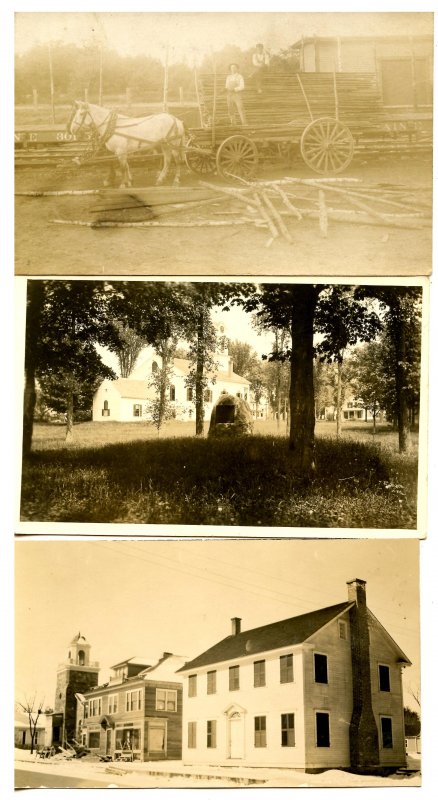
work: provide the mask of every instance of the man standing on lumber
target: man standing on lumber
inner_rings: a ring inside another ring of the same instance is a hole
[[[227,77],[225,86],[227,93],[228,112],[230,117],[231,124],[236,125],[236,110],[237,110],[242,125],[246,125],[246,119],[243,104],[243,92],[245,88],[244,78],[239,72],[239,65],[232,63],[229,67],[229,73]]]
[[[267,72],[270,64],[270,55],[262,43],[258,43],[252,57],[252,63],[254,70],[251,76],[254,79],[256,88],[258,93],[262,93],[262,83],[264,74]]]

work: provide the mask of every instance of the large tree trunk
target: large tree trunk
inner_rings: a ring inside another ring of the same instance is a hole
[[[73,441],[74,412],[74,397],[72,392],[70,392],[67,398],[66,419],[66,434],[65,439],[66,443]]]
[[[395,374],[396,408],[399,448],[399,453],[405,453],[409,451],[411,442],[409,420],[408,397],[408,391],[406,369],[406,330],[402,304],[398,303],[393,316],[393,342],[395,350]]]
[[[37,280],[29,280],[27,284],[26,340],[25,345],[25,378],[23,412],[23,439],[22,448],[24,457],[29,455],[31,450],[35,407],[36,403],[36,372],[38,364],[38,351],[40,335],[41,317],[44,299],[44,282]]]
[[[204,434],[204,419],[205,415],[204,402],[204,310],[200,310],[197,322],[197,339],[196,362],[195,385],[195,434],[202,437]]]
[[[338,360],[337,365],[337,386],[336,407],[337,411],[336,428],[336,434],[339,439],[341,434],[342,422],[342,362]]]
[[[314,314],[319,291],[313,285],[301,284],[294,287],[292,305],[292,325],[291,329],[292,339],[290,401],[290,434],[289,447],[291,451],[294,469],[304,477],[310,475],[315,469],[314,454],[314,434],[315,422],[313,372],[313,340]]]

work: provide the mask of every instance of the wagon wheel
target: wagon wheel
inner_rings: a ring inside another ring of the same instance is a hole
[[[258,163],[258,155],[257,148],[254,142],[246,136],[240,135],[233,135],[223,141],[217,151],[216,160],[218,172],[225,178],[232,178],[233,176],[246,179],[251,178],[255,173]]]
[[[354,139],[349,129],[337,120],[327,117],[312,121],[305,129],[301,137],[300,146],[301,154],[304,161],[310,168],[316,172],[324,174],[337,173],[343,171],[351,163],[354,153]]]
[[[193,140],[189,140],[187,146],[185,153],[185,160],[189,169],[194,172],[200,174],[210,174],[214,172],[216,168],[216,163],[215,154],[205,148],[198,147]]]

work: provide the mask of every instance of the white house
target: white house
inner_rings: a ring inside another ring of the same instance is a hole
[[[149,385],[154,372],[162,368],[162,359],[150,348],[145,351],[144,357],[128,378],[119,378],[115,380],[104,380],[95,393],[93,400],[93,421],[139,422],[150,418],[149,403],[154,397],[154,388]],[[218,349],[214,358],[219,367],[211,376],[209,387],[205,391],[204,399],[205,405],[205,419],[209,420],[213,406],[223,391],[241,397],[251,403],[250,382],[234,372],[232,359],[228,352],[228,345],[223,326],[218,325]],[[175,418],[183,420],[195,419],[195,390],[185,384],[190,370],[190,360],[176,357],[173,362],[169,399],[174,411]],[[259,406],[259,417],[261,408],[263,416],[263,406]]]
[[[411,663],[367,607],[364,581],[357,579],[348,583],[348,599],[336,605],[246,631],[241,631],[239,618],[232,619],[232,633],[178,670],[184,677],[183,761],[192,764],[243,764],[248,766],[289,767],[310,772],[333,768],[354,768],[360,771],[399,767],[406,764],[401,675],[402,667]]]

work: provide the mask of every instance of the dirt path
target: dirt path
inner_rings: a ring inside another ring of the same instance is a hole
[[[94,219],[90,210],[97,200],[92,196],[28,198],[16,197],[16,226],[15,274],[80,275],[309,275],[402,276],[431,274],[431,230],[408,230],[331,222],[326,240],[322,237],[316,220],[290,221],[292,245],[280,238],[267,248],[267,231],[252,226],[213,228],[94,229],[52,224],[53,218],[89,220]],[[368,183],[391,182],[414,187],[431,184],[431,161],[427,156],[412,158],[399,156],[380,160],[361,161],[350,167],[345,176],[360,178]],[[66,176],[63,170],[24,167],[17,170],[16,191],[82,188],[98,188],[102,183],[102,176],[94,170]],[[287,175],[297,177],[316,177],[303,166],[268,172],[259,177],[278,178]],[[171,218],[180,221],[214,218],[210,207],[183,213]],[[197,185],[196,175],[185,173],[182,185]],[[143,186],[147,183],[138,170],[134,174],[134,186]]]

